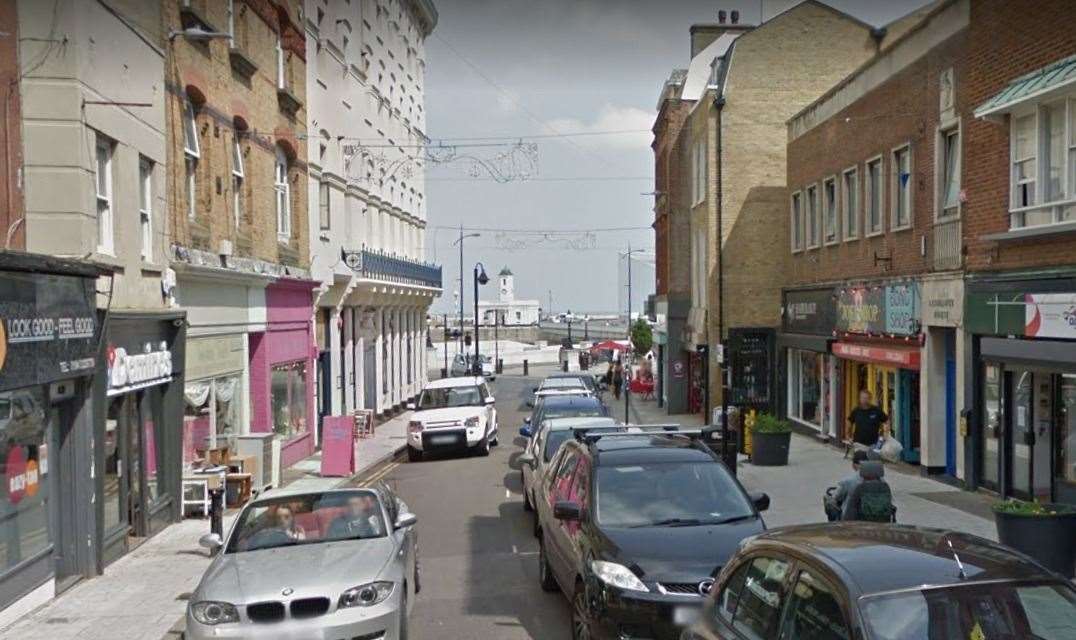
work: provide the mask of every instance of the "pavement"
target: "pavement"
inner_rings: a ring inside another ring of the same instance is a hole
[[[156,640],[179,637],[188,596],[195,588],[211,559],[198,545],[198,539],[210,530],[208,519],[193,518],[173,524],[106,568],[103,575],[83,581],[60,596],[0,631],[2,640],[58,640],[72,638],[91,640]],[[374,437],[360,441],[357,476],[391,458],[406,445],[406,431],[410,413],[404,413],[376,427]],[[283,471],[281,487],[272,491],[311,491],[331,489],[348,484],[355,476],[322,478],[317,473],[320,466],[320,453]],[[230,509],[225,518],[226,531],[238,511]]]

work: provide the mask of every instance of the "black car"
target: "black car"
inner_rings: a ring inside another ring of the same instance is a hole
[[[759,512],[769,506],[765,493],[750,497],[719,460],[693,433],[630,433],[584,434],[562,445],[536,490],[535,501],[539,526],[541,586],[549,592],[560,588],[572,603],[572,638],[622,638],[675,639],[695,615],[720,569],[743,539],[766,529]]]
[[[591,396],[571,395],[563,396],[548,396],[540,399],[533,408],[531,416],[523,419],[525,423],[519,432],[529,438],[544,419],[574,417],[604,417],[608,415],[608,411],[604,404],[598,398]]]
[[[1076,638],[1076,591],[1072,584],[1016,551],[977,536],[945,530],[907,526],[849,522],[840,524],[795,526],[771,531],[748,540],[722,572],[697,623],[682,635],[683,640],[742,640],[762,638],[840,640],[1068,640]]]

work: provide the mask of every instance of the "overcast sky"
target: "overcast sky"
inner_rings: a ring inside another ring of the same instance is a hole
[[[639,227],[643,229],[550,236],[482,231],[482,237],[465,240],[466,304],[471,309],[472,265],[481,260],[491,276],[507,264],[515,274],[517,298],[536,298],[546,309],[551,289],[554,311],[612,311],[625,308],[625,262],[619,256],[629,245],[653,251],[652,208],[653,160],[650,144],[657,97],[671,69],[688,66],[690,25],[716,21],[717,9],[739,9],[744,22],[758,22],[762,7],[768,17],[795,3],[781,0],[716,2],[689,0],[436,0],[440,23],[427,41],[426,101],[428,134],[432,138],[550,136],[560,133],[631,131],[635,133],[526,140],[537,145],[537,153],[510,145],[458,148],[457,153],[481,162],[460,160],[431,167],[427,176],[428,218],[427,257],[445,267],[445,293],[432,309],[437,313],[452,310],[460,265],[458,248],[451,245],[459,233],[437,227],[546,230]],[[924,4],[924,0],[832,0],[830,4],[875,25],[882,25]],[[653,289],[652,252],[634,262],[634,310]],[[532,181],[491,179],[490,170],[509,176],[533,175]],[[483,299],[497,296],[492,283],[481,292]]]

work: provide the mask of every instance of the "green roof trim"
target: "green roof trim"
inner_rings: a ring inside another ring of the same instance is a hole
[[[498,275],[501,276],[510,276],[514,275],[512,273],[507,266],[504,266]]]
[[[979,118],[1006,112],[1015,106],[1076,83],[1076,55],[1072,55],[1016,79],[1009,83],[1003,90],[976,109],[974,115]]]

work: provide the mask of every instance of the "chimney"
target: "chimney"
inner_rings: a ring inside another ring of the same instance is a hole
[[[725,10],[719,10],[718,13],[718,20],[719,24],[725,24],[726,22],[726,15],[727,15]]]
[[[730,23],[734,25],[739,24],[739,18],[740,14],[738,10],[732,10],[730,14]]]

